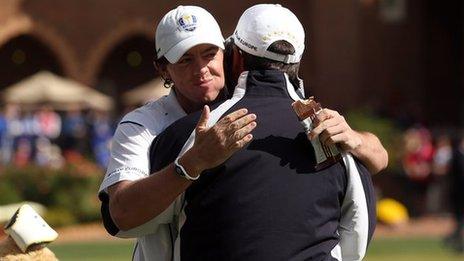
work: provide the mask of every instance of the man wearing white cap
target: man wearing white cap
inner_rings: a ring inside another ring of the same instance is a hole
[[[304,48],[304,29],[293,13],[279,5],[255,5],[246,10],[240,19],[233,36],[234,43],[238,47],[235,68],[241,73],[232,98],[219,105],[209,114],[192,114],[174,123],[156,137],[150,150],[151,170],[157,172],[174,161],[180,172],[199,179],[193,182],[185,191],[180,212],[172,214],[179,217],[175,223],[178,234],[173,251],[175,257],[185,260],[359,260],[363,258],[375,226],[375,197],[368,170],[347,152],[355,153],[360,144],[346,142],[342,160],[324,168],[317,169],[314,151],[292,109],[291,102],[301,99],[296,91],[300,85],[298,78],[298,67]],[[256,115],[257,126],[251,130],[253,141],[234,153],[223,163],[214,164],[215,168],[202,171],[184,166],[180,160],[196,146],[199,130],[220,122],[228,112],[244,107]],[[332,127],[329,119],[325,126],[315,129],[316,136]]]
[[[224,84],[222,61],[223,38],[218,25],[212,16],[202,8],[191,6],[180,6],[167,14],[159,23],[156,34],[157,67],[165,81],[165,85],[174,85],[174,91],[168,96],[135,110],[124,117],[116,132],[112,150],[112,159],[100,189],[100,198],[103,202],[102,211],[107,229],[113,234],[120,237],[139,237],[134,259],[139,260],[178,260],[180,253],[180,238],[178,234],[186,217],[182,209],[185,203],[183,193],[203,171],[218,165],[251,141],[252,136],[250,132],[256,127],[255,114],[250,114],[245,110],[239,109],[218,121],[213,127],[204,124],[205,119],[211,119],[208,106],[203,109],[203,121],[197,127],[197,137],[193,146],[172,164],[173,160],[163,169],[154,169],[149,166],[148,152],[151,141],[171,123],[185,115],[199,109],[217,98]],[[167,146],[163,151],[170,151]]]
[[[138,237],[137,244],[134,254],[134,260],[172,260],[172,251],[177,228],[173,224],[173,213],[179,213],[182,203],[180,194],[190,185],[195,177],[178,172],[173,164],[152,176],[149,164],[149,147],[154,138],[175,120],[195,111],[212,102],[219,96],[224,84],[223,58],[224,40],[219,26],[211,14],[202,8],[194,6],[180,6],[167,13],[159,23],[156,32],[156,58],[155,65],[165,81],[165,87],[174,87],[169,95],[147,104],[127,114],[120,122],[113,138],[110,162],[104,179],[99,190],[99,197],[102,202],[102,214],[106,228],[110,233],[120,237]],[[213,167],[216,161],[222,162],[234,152],[250,141],[251,137],[246,135],[253,127],[255,115],[247,114],[247,110],[243,109],[232,113],[213,128],[203,131],[203,139],[197,139],[197,145],[181,161],[186,168],[200,171]],[[226,138],[236,131],[244,135]]]

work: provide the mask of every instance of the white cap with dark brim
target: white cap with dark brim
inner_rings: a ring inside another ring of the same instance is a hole
[[[241,50],[258,57],[266,58],[288,64],[300,62],[304,51],[305,46],[304,42],[305,38],[305,34],[304,29],[301,23],[298,19],[289,9],[285,8],[278,4],[258,4],[247,9],[240,18],[233,35],[234,42]],[[284,40],[292,44],[295,49],[295,53],[290,55],[284,55],[272,52],[267,50],[270,45],[279,40]]]
[[[210,13],[201,7],[193,6],[180,6],[168,12],[158,24],[156,32],[156,50],[158,59],[164,56],[172,64],[176,63],[188,50],[197,45],[202,44],[212,44],[224,50],[224,39],[218,23]]]

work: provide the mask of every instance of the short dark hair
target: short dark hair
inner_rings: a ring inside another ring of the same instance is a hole
[[[242,55],[244,60],[244,69],[248,71],[253,70],[270,70],[268,69],[278,70],[287,74],[291,83],[293,84],[295,88],[299,88],[299,81],[298,76],[300,63],[287,64],[282,62],[277,61],[261,57],[258,57],[242,51]],[[269,46],[267,50],[278,54],[287,55],[295,53],[295,49],[292,44],[284,40],[280,40],[273,43]]]
[[[154,51],[153,62],[156,72],[158,75],[158,76],[162,78],[164,86],[167,88],[170,88],[166,86],[172,86],[172,81],[169,79],[165,79],[162,75],[162,70],[166,69],[166,67],[169,63],[169,61],[163,56],[159,58],[158,57],[156,47],[156,42],[154,45]]]
[[[233,54],[235,46],[233,37],[230,37],[225,40],[224,45],[225,46],[224,53],[224,57],[223,64],[225,80],[225,88],[223,89],[227,89],[228,94],[229,98],[234,92],[235,87],[237,83],[237,79],[234,79],[234,75],[232,75],[233,67],[232,69],[233,61]]]
[[[156,42],[154,45],[154,51],[153,62],[158,66],[166,66],[169,62],[163,55],[161,58],[157,58],[158,56],[156,48]]]

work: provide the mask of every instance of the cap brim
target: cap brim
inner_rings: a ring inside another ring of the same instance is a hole
[[[220,38],[216,37],[201,35],[195,35],[183,40],[174,46],[169,50],[164,55],[168,61],[172,64],[177,63],[180,58],[191,48],[197,45],[202,44],[211,44],[216,46],[224,50],[224,40],[221,36]]]

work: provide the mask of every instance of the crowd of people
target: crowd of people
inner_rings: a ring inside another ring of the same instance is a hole
[[[109,143],[114,131],[113,124],[108,113],[100,111],[85,111],[77,107],[71,107],[67,110],[58,112],[50,106],[45,104],[35,109],[24,110],[21,106],[13,104],[6,104],[0,112],[0,165],[12,165],[20,167],[32,164],[46,167],[59,168],[65,164],[68,158],[74,155],[89,157],[104,169],[109,161]]]
[[[430,130],[422,126],[418,127],[412,127],[406,130],[403,135],[403,149],[401,162],[404,173],[407,178],[411,196],[407,203],[411,216],[420,216],[426,214],[430,214],[443,212],[448,206],[442,202],[447,202],[446,193],[450,185],[449,178],[452,174],[452,166],[454,154],[453,151],[457,144],[459,138],[446,134],[441,134],[433,135]]]
[[[444,213],[451,212],[455,222],[455,230],[446,238],[445,242],[460,252],[464,251],[464,240],[463,238],[464,228],[464,136],[460,132],[453,133],[432,135],[433,132],[422,126],[407,129],[403,137],[404,151],[402,159],[402,166],[408,181],[408,196],[404,201],[412,217],[416,217],[431,214]]]

